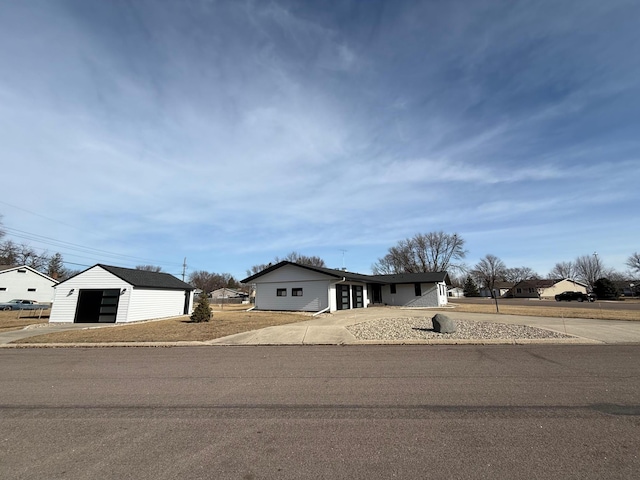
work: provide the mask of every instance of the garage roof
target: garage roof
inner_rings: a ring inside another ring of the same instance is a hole
[[[192,286],[167,273],[141,270],[113,266],[101,264],[97,264],[84,271],[77,274],[69,278],[73,278],[95,267],[100,267],[135,287],[180,290],[195,290]],[[67,279],[61,283],[68,281]]]

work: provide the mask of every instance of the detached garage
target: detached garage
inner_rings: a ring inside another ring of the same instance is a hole
[[[98,264],[56,285],[54,298],[49,323],[124,323],[191,314],[193,306],[193,287],[169,274],[117,267]]]

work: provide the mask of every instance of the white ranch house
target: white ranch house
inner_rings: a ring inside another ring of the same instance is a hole
[[[439,307],[447,304],[447,285],[449,278],[446,272],[387,275],[365,275],[345,271],[312,266],[283,261],[243,280],[242,284],[255,284],[255,308],[259,310],[274,310],[320,312],[367,307],[374,304],[410,307]]]
[[[33,300],[39,303],[52,303],[54,296],[54,287],[58,282],[54,279],[28,266],[8,266],[4,265],[0,267],[0,302],[6,302],[13,299],[22,299]]]
[[[193,287],[169,274],[124,268],[98,264],[58,284],[55,289],[55,295],[49,323],[126,323],[144,320],[191,314],[193,307]]]

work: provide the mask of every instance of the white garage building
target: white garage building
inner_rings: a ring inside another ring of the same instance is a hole
[[[49,322],[54,323],[62,322],[85,323],[124,323],[191,314],[193,307],[193,287],[186,283],[167,273],[160,273],[98,264],[58,284],[55,288],[55,295]]]

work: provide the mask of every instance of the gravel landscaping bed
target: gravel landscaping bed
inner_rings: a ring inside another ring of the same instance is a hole
[[[447,334],[434,332],[431,317],[401,317],[383,319],[365,322],[347,327],[348,331],[354,335],[358,340],[383,340],[387,341],[396,340],[445,339],[503,339],[507,340],[524,339],[538,339],[573,338],[573,336],[528,326],[518,325],[510,325],[497,323],[456,320],[456,332]]]

